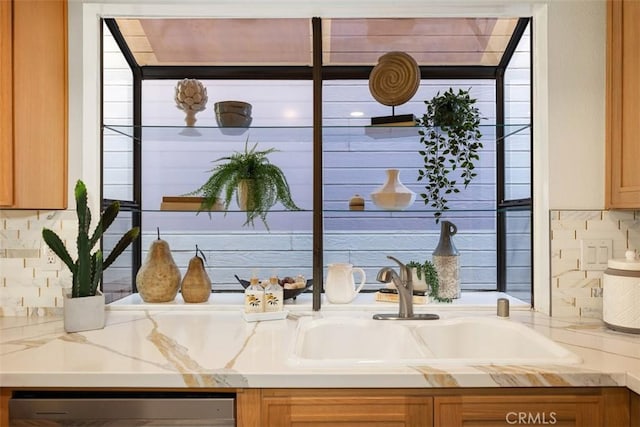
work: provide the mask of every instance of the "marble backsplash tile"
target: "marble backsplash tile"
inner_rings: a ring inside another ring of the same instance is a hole
[[[66,239],[75,239],[77,224],[74,211],[0,210],[0,316],[35,316],[61,312],[62,302],[62,288],[71,282],[71,273],[47,247],[41,237],[42,227],[51,228],[62,237],[66,244]]]
[[[602,318],[602,270],[585,271],[580,263],[581,251],[581,239],[607,239],[613,242],[612,258],[623,258],[626,249],[640,249],[640,211],[604,211],[598,210],[584,211],[554,210],[550,212],[551,284],[552,316],[560,316]]]

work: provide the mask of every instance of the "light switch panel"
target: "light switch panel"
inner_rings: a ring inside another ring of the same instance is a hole
[[[609,239],[583,239],[579,242],[581,243],[580,264],[580,270],[585,271],[602,271],[607,269],[608,260],[612,257],[613,245],[613,240]]]

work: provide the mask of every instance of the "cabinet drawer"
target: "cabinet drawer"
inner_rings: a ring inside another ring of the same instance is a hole
[[[382,390],[360,390],[356,391],[324,390],[314,390],[310,392],[302,391],[295,392],[287,396],[281,393],[276,396],[271,396],[267,393],[263,396],[262,405],[262,411],[264,425],[275,426],[293,426],[316,427],[326,426],[355,427],[364,426],[407,427],[416,426],[427,427],[432,426],[432,419],[433,401],[431,397],[416,395],[402,395]]]
[[[510,396],[497,394],[490,396],[456,396],[438,397],[434,398],[435,426],[463,426],[467,427],[478,426],[542,425],[591,427],[602,425],[603,417],[601,406],[601,398],[597,396],[567,396],[551,395],[547,396],[531,395]]]

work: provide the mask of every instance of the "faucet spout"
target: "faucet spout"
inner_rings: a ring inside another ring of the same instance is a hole
[[[413,309],[413,286],[411,270],[404,264],[394,257],[388,255],[388,258],[396,262],[399,266],[400,275],[392,267],[384,267],[380,269],[377,275],[377,280],[383,283],[389,283],[393,282],[398,291],[399,301],[399,313],[397,316],[393,314],[377,314],[373,315],[373,319],[380,320],[434,320],[439,319],[439,315],[426,313],[414,314]]]
[[[392,260],[396,262],[399,266],[400,274],[400,279],[402,280],[403,284],[412,283],[412,275],[410,269],[404,264],[396,258],[392,256],[387,256],[387,258]]]
[[[377,275],[377,280],[382,283],[390,283],[395,280],[394,279],[395,271],[390,267],[385,267],[381,269],[380,269]]]

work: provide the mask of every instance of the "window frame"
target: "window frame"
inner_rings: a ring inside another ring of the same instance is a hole
[[[323,284],[323,224],[322,191],[316,191],[323,186],[322,169],[322,82],[328,80],[368,79],[373,66],[326,66],[322,64],[322,18],[310,18],[312,24],[313,66],[139,66],[118,28],[115,18],[100,18],[113,36],[132,72],[133,78],[133,140],[140,140],[142,135],[141,119],[142,115],[142,81],[150,79],[180,79],[184,78],[234,80],[313,80],[314,183],[313,224],[313,277],[315,283]],[[504,131],[505,115],[504,77],[506,69],[527,26],[531,27],[532,17],[520,17],[499,65],[493,66],[477,66],[473,65],[453,66],[420,66],[421,79],[488,79],[496,81],[496,141],[503,141],[506,136]],[[497,250],[497,291],[507,292],[506,237],[507,212],[520,211],[529,211],[533,217],[533,188],[529,198],[514,200],[505,199],[505,169],[504,144],[498,144],[496,151]],[[141,149],[139,144],[133,144],[133,200],[120,200],[122,211],[132,212],[132,226],[142,226],[142,213],[141,209],[142,187]],[[142,250],[141,239],[137,239],[132,246],[132,291],[136,292],[135,275],[142,262]],[[102,133],[100,142],[101,162],[100,173],[102,206],[105,207],[114,200],[102,198],[103,179],[102,154],[105,150]],[[321,286],[313,286],[313,310],[319,310],[321,303]],[[533,237],[531,241],[531,304],[533,307]],[[533,158],[533,136],[531,131],[530,135],[531,161]],[[532,68],[530,69],[531,96],[533,92]],[[531,97],[531,123],[533,122],[533,103]],[[532,64],[533,46],[530,48],[530,63]],[[100,45],[104,54],[103,41],[101,36]],[[101,110],[101,123],[105,126]],[[533,220],[530,234],[533,236]],[[533,34],[529,41],[533,45]],[[101,83],[103,78],[101,65]],[[533,176],[533,164],[530,169]],[[529,183],[533,187],[533,179]]]

